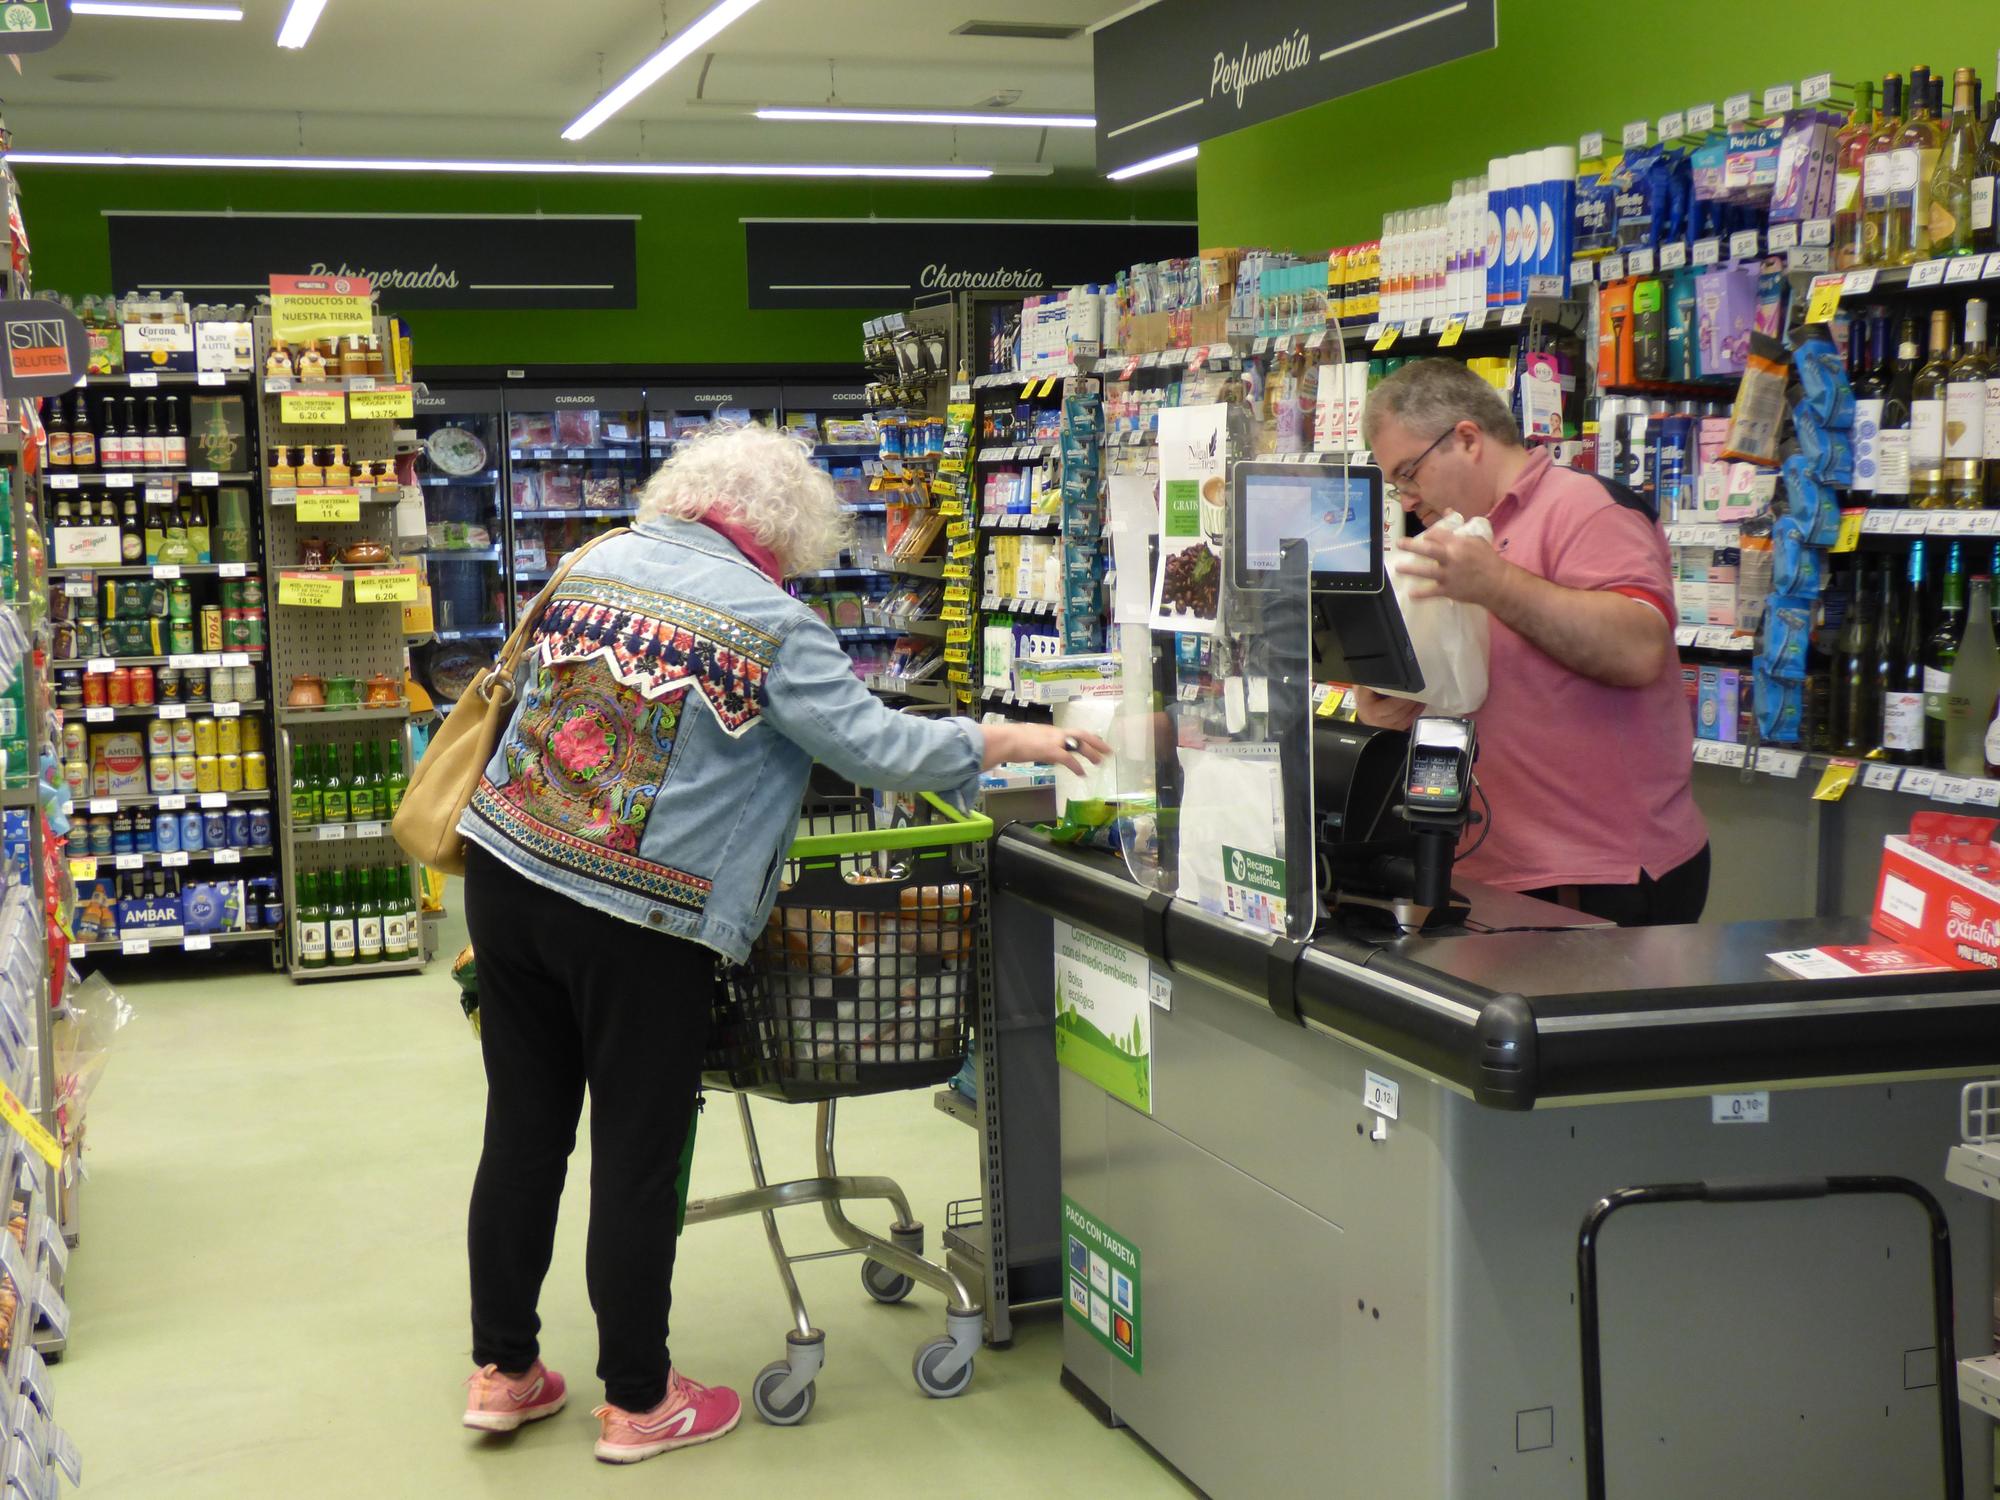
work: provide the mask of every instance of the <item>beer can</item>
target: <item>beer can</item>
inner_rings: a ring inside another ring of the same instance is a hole
[[[193,721],[187,719],[173,720],[171,725],[173,753],[177,755],[199,753]]]
[[[116,668],[108,675],[106,687],[106,702],[113,707],[125,707],[131,705],[131,691],[130,668],[121,666]]]
[[[227,846],[233,848],[245,848],[251,846],[249,830],[250,819],[247,811],[239,807],[233,807],[226,810]]]
[[[217,735],[217,753],[222,754],[236,754],[242,751],[241,720],[234,718],[222,718],[214,721]]]
[[[217,722],[213,718],[205,716],[192,721],[195,752],[199,755],[215,755],[219,753]]]
[[[169,622],[169,653],[176,655],[194,654],[195,649],[196,631],[192,620],[176,620]]]
[[[177,785],[175,758],[171,755],[155,754],[149,759],[149,789],[156,794],[173,792]]]
[[[230,847],[227,834],[226,813],[223,809],[206,810],[202,815],[203,838],[205,846],[211,849]]]
[[[183,685],[187,701],[192,704],[200,704],[209,702],[209,677],[205,671],[198,669],[191,669],[184,674]]]
[[[191,793],[197,791],[197,757],[191,752],[179,753],[174,758],[174,790],[184,793]]]
[[[248,846],[261,848],[270,846],[272,839],[271,816],[269,810],[263,807],[252,807],[248,813]]]
[[[240,720],[243,751],[262,750],[264,746],[261,721],[253,717]]]
[[[174,726],[171,722],[156,719],[150,723],[148,731],[148,752],[150,756],[172,755],[174,751]]]
[[[194,790],[200,793],[213,793],[221,790],[218,757],[213,754],[196,756],[196,780]]]
[[[216,757],[220,791],[231,793],[243,791],[243,767],[240,753],[223,753]]]
[[[88,732],[84,723],[69,721],[64,724],[62,740],[65,760],[81,758],[87,758],[87,738]]]
[[[232,673],[231,699],[240,702],[252,702],[258,697],[256,669],[250,665],[230,669]]]
[[[244,789],[250,791],[268,790],[268,764],[266,754],[261,750],[246,750],[242,756]]]
[[[156,700],[156,682],[153,668],[145,666],[131,668],[130,689],[131,702],[134,706],[147,707],[153,706]]]
[[[87,673],[84,677],[82,685],[82,697],[84,706],[89,707],[105,706],[107,701],[107,678],[105,674],[95,673]]]
[[[199,811],[189,810],[183,812],[180,817],[180,840],[182,848],[191,852],[197,852],[204,848],[204,825],[203,816]]]

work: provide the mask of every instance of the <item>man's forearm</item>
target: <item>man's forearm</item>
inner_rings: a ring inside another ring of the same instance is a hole
[[[1508,566],[1504,585],[1488,607],[1496,617],[1568,669],[1607,685],[1636,688],[1652,682],[1664,667],[1669,633],[1665,619],[1650,605],[1622,594],[1576,590],[1557,585],[1517,567]]]

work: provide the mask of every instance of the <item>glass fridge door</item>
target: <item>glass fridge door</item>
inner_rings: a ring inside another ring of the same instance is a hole
[[[776,426],[782,399],[780,389],[775,384],[757,385],[717,382],[707,386],[651,387],[646,394],[646,420],[650,470],[657,470],[668,459],[679,442],[717,422]]]
[[[643,393],[635,388],[507,390],[507,487],[512,529],[511,547],[513,615],[532,600],[566,554],[611,526],[627,525],[637,513],[639,493],[647,476]]]
[[[420,443],[415,471],[425,499],[427,534],[423,556],[433,604],[434,635],[412,649],[412,670],[441,710],[448,710],[479,670],[492,662],[510,626],[504,566],[506,530],[502,504],[501,394],[498,389],[434,390],[415,396],[415,424]]]

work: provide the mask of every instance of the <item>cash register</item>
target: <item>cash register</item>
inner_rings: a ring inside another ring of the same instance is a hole
[[[1455,851],[1474,813],[1476,734],[1468,719],[1424,716],[1405,732],[1315,718],[1312,738],[1313,834],[1319,893],[1343,925],[1401,931],[1436,930],[1461,924],[1468,906],[1450,890]],[[1328,466],[1245,460],[1232,467],[1231,584],[1241,594],[1273,593],[1303,570],[1309,573],[1313,678],[1411,694],[1423,690],[1423,675],[1387,573],[1384,476],[1376,465]]]

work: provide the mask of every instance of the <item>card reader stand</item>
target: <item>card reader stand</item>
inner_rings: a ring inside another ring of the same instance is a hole
[[[1434,931],[1463,924],[1470,906],[1450,888],[1456,848],[1468,823],[1473,747],[1470,723],[1457,720],[1421,720],[1420,741],[1443,731],[1448,744],[1414,742],[1411,733],[1340,724],[1315,728],[1314,751],[1320,893],[1337,922],[1360,935]]]

